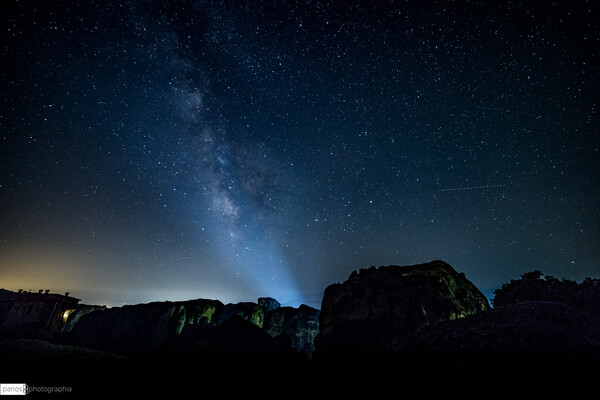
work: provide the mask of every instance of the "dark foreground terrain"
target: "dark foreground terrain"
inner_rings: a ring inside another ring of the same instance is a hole
[[[303,305],[299,308],[281,307],[274,299],[264,298],[255,303],[228,305],[212,300],[155,303],[111,309],[81,307],[54,343],[37,339],[16,339],[0,342],[1,382],[21,382],[36,387],[66,387],[71,390],[53,394],[61,398],[145,398],[158,394],[164,398],[217,396],[221,398],[258,397],[271,398],[381,397],[412,398],[425,396],[498,397],[539,397],[565,395],[574,399],[600,395],[600,282],[590,278],[579,284],[531,273],[498,289],[492,309],[483,295],[465,276],[441,261],[405,267],[390,266],[356,271],[344,282],[327,287],[320,311]],[[49,393],[34,393],[47,399]]]

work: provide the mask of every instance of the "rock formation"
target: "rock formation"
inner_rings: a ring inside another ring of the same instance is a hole
[[[457,272],[449,265],[441,261],[435,261],[430,263],[405,267],[391,266],[377,268],[363,269],[358,272],[353,272],[345,282],[332,285],[326,288],[319,317],[319,332],[315,341],[315,352],[322,356],[340,354],[382,354],[399,349],[410,336],[423,327],[443,321],[465,317],[488,309],[489,305],[485,297],[464,275]]]
[[[281,305],[278,301],[272,298],[268,297],[262,297],[258,299],[258,305],[264,308],[266,312],[268,312],[276,309],[280,307]]]
[[[283,334],[288,336],[291,342],[291,346],[298,351],[304,353],[310,357],[314,349],[314,340],[319,330],[318,315],[319,317],[319,310],[313,308],[303,304],[299,308],[285,307],[276,308],[267,313],[264,328],[272,337],[277,337]]]
[[[515,396],[583,398],[600,394],[597,372],[600,368],[600,316],[595,313],[600,295],[597,280],[587,279],[581,284],[553,279],[541,280],[539,274],[525,274],[523,280],[509,283],[496,293],[501,295],[495,309],[490,309],[482,294],[464,277],[446,263],[436,261],[431,263],[407,267],[379,267],[353,273],[346,282],[329,286],[325,291],[320,317],[320,331],[315,342],[314,367],[323,387],[322,396],[357,396],[376,397],[397,389],[430,397],[450,396],[454,391],[463,397],[465,388],[471,393],[511,397]]]
[[[482,293],[460,273],[442,261],[405,267],[387,266],[354,271],[345,282],[332,285],[325,290],[321,311],[302,304],[299,308],[283,307],[274,299],[264,297],[253,303],[224,304],[216,300],[201,299],[176,302],[159,302],[112,308],[81,306],[72,314],[63,332],[63,345],[34,340],[0,341],[0,361],[11,364],[6,379],[18,382],[23,375],[33,384],[73,383],[86,398],[96,393],[105,398],[115,395],[98,390],[98,380],[126,388],[124,398],[151,397],[248,397],[263,393],[302,398],[323,397],[377,398],[406,393],[427,397],[473,396],[539,397],[596,398],[600,392],[597,372],[600,368],[600,293],[598,279],[587,279],[581,284],[549,277],[543,280],[539,271],[525,274],[521,280],[508,283],[498,290],[495,308],[491,309]]]
[[[266,311],[266,309],[257,303],[247,302],[239,302],[241,303],[228,304],[221,309],[216,322],[217,325],[227,321],[234,316],[239,316],[260,328],[263,327]]]
[[[78,321],[72,328],[67,340],[71,343],[81,346],[124,354],[132,354],[150,349],[161,343],[169,337],[179,335],[183,332],[196,329],[210,325],[218,318],[217,313],[222,310],[223,304],[219,301],[199,299],[182,302],[157,302],[92,311],[80,317]]]
[[[62,329],[62,333],[66,333],[70,332],[73,327],[79,320],[82,316],[96,310],[105,310],[107,307],[103,305],[96,305],[78,304],[74,312],[68,315],[68,319]]]
[[[236,316],[265,330],[273,339],[283,334],[289,336],[293,348],[308,355],[312,354],[314,338],[318,330],[318,310],[303,305],[299,308],[281,307],[276,300],[269,298],[260,298],[257,303],[246,302],[226,305],[216,300],[201,299],[177,302],[158,302],[91,311],[87,309],[80,312],[77,321],[73,321],[65,335],[65,339],[68,343],[123,354],[132,355],[142,352],[147,352],[169,339],[177,336],[196,335],[208,329],[216,328]]]
[[[193,334],[176,336],[166,341],[158,347],[154,355],[173,356],[179,359],[183,357],[189,359],[210,359],[214,361],[227,357],[234,357],[238,360],[248,357],[255,360],[261,357],[274,354],[283,354],[294,351],[289,347],[289,342],[277,340],[251,322],[238,315],[235,315],[222,323],[210,329],[201,330]]]

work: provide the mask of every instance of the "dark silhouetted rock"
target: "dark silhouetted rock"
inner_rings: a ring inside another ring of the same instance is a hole
[[[158,348],[158,352],[164,354],[171,354],[177,357],[200,358],[212,357],[219,358],[230,356],[237,358],[249,357],[251,358],[260,357],[270,354],[287,354],[292,350],[288,347],[284,347],[260,327],[238,315],[234,315],[226,321],[214,327],[206,329],[194,334],[180,336],[167,341]]]
[[[103,305],[102,306],[98,305],[94,305],[78,304],[76,307],[75,311],[69,314],[68,319],[62,329],[62,333],[66,333],[70,332],[73,327],[79,320],[82,316],[91,312],[99,310],[102,311],[107,309],[107,307]]]
[[[277,337],[284,333],[289,337],[291,346],[297,351],[302,352],[311,357],[314,350],[314,340],[319,330],[319,310],[313,308],[303,304],[299,308],[285,307],[279,307],[267,313],[264,328],[272,337]]]
[[[123,354],[133,354],[150,349],[161,343],[168,338],[179,335],[188,331],[194,331],[215,323],[224,309],[222,302],[212,300],[199,299],[181,302],[157,302],[99,310],[91,312],[80,317],[78,322],[73,326],[70,333],[66,338],[68,342],[76,345],[118,353]]]
[[[101,308],[94,310],[90,308],[82,309],[64,334],[63,341],[67,343],[121,354],[132,355],[149,351],[168,339],[182,335],[202,333],[206,329],[221,325],[234,317],[239,317],[263,329],[274,338],[282,334],[288,334],[292,348],[310,355],[313,349],[313,342],[318,330],[318,310],[303,305],[298,309],[283,307],[275,300],[270,298],[260,298],[257,303],[246,302],[223,305],[220,301],[200,299],[178,302],[157,302],[105,309]]]
[[[272,298],[268,297],[262,297],[258,299],[258,305],[264,308],[266,312],[269,312],[274,310],[280,307],[281,305],[278,301]]]
[[[315,341],[315,355],[325,356],[339,354],[367,354],[371,355],[395,351],[416,331],[428,325],[471,315],[489,308],[486,298],[464,275],[457,272],[449,265],[441,261],[435,261],[430,263],[405,267],[387,266],[353,272],[345,282],[326,287],[319,319],[319,332]]]
[[[299,308],[283,307],[274,299],[265,297],[257,301],[225,305],[219,301],[202,299],[179,302],[160,302],[113,308],[81,306],[71,316],[62,336],[65,346],[37,340],[0,341],[0,363],[5,381],[52,386],[70,385],[76,398],[146,398],[249,397],[262,394],[299,398],[376,398],[405,393],[427,398],[485,396],[493,393],[495,397],[597,398],[600,392],[597,373],[600,369],[600,317],[597,313],[598,280],[586,278],[581,284],[549,277],[543,279],[540,271],[524,274],[520,281],[511,281],[498,291],[496,307],[491,309],[482,293],[462,275],[441,260],[432,263],[403,267],[393,266],[365,269],[352,273],[347,281],[329,286],[324,293],[321,311],[302,304]]]
[[[218,324],[225,322],[234,316],[238,316],[246,320],[251,322],[258,327],[262,329],[266,312],[264,307],[256,303],[248,302],[239,302],[241,303],[229,304],[224,307],[222,312],[219,316]]]

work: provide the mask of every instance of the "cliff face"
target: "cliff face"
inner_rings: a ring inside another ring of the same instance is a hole
[[[82,316],[96,310],[104,310],[107,308],[106,306],[94,305],[78,304],[74,312],[70,314],[67,321],[63,327],[62,330],[63,333],[69,333],[73,327],[79,320]]]
[[[317,354],[340,353],[346,354],[359,353],[379,354],[398,349],[416,331],[430,324],[464,317],[488,309],[489,305],[485,297],[464,275],[457,272],[449,265],[441,261],[435,261],[430,263],[406,267],[390,266],[361,270],[350,275],[349,279],[342,283],[329,286],[325,291],[319,319],[319,333],[315,340],[315,350]]]
[[[183,332],[192,331],[210,325],[217,319],[217,315],[224,307],[220,301],[200,299],[182,302],[157,302],[92,311],[80,317],[78,322],[72,327],[67,341],[76,345],[120,353],[133,353],[153,347],[170,337],[179,335]]]
[[[306,354],[311,357],[314,349],[314,340],[319,330],[319,321],[318,323],[319,310],[313,308],[302,304],[298,309],[290,307],[280,307],[268,312],[264,327],[271,337],[277,337],[283,334],[287,335],[291,341],[291,346],[298,351]]]
[[[182,358],[210,360],[216,362],[224,358],[230,358],[238,361],[246,359],[250,361],[270,355],[286,355],[294,351],[289,346],[289,342],[275,339],[262,329],[238,315],[234,315],[229,319],[210,329],[206,329],[193,334],[174,337],[159,345],[153,355],[161,357],[178,359]]]
[[[318,310],[303,305],[298,309],[287,307],[281,308],[276,300],[269,298],[260,298],[257,303],[246,302],[226,305],[216,300],[201,299],[179,302],[158,302],[106,309],[90,310],[82,310],[70,326],[65,340],[71,344],[124,354],[132,354],[149,351],[169,339],[180,336],[204,334],[208,330],[219,326],[236,317],[249,322],[268,333],[273,339],[284,333],[291,338],[291,346],[297,351],[312,355],[313,341],[318,329]]]
[[[239,316],[248,321],[261,328],[263,327],[266,311],[266,309],[258,304],[249,302],[241,302],[243,303],[227,304],[221,311],[218,318],[217,325],[227,321],[235,315]]]

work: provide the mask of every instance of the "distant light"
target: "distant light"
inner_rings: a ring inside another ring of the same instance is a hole
[[[66,323],[70,314],[76,310],[74,309],[69,309],[64,311],[62,318],[63,323]]]

